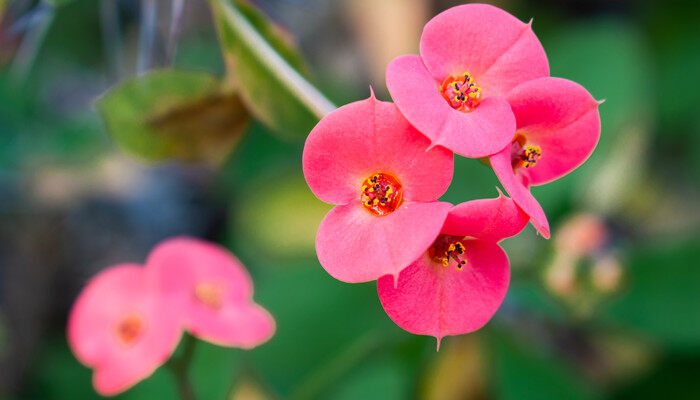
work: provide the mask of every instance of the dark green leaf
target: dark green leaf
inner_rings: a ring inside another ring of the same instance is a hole
[[[278,134],[288,137],[304,138],[318,120],[336,107],[329,101],[280,55],[256,28],[255,23],[251,23],[236,5],[226,0],[210,0],[218,29],[220,40],[226,56],[229,71],[243,100],[253,115]]]
[[[237,95],[220,92],[220,82],[212,75],[201,72],[174,70],[160,70],[130,80],[111,89],[97,101],[97,107],[115,141],[127,151],[144,159],[153,161],[170,158],[186,161],[203,161],[217,165],[228,155],[247,125],[249,118]]]

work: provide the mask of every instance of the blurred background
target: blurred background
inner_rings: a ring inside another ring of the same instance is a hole
[[[506,0],[493,3],[525,21],[534,18],[533,27],[548,53],[552,74],[582,83],[602,104],[602,139],[589,162],[565,178],[533,190],[548,215],[553,233],[551,241],[537,237],[531,227],[504,243],[512,265],[512,282],[506,300],[490,324],[474,334],[446,338],[436,353],[434,338],[410,335],[393,324],[379,304],[374,283],[346,285],[331,278],[318,264],[314,250],[315,231],[329,207],[313,197],[300,172],[303,140],[317,118],[296,109],[299,99],[269,77],[240,39],[205,0],[0,0],[0,399],[95,399],[88,369],[76,362],[65,341],[67,311],[86,281],[100,270],[117,262],[142,262],[153,244],[172,235],[186,234],[222,243],[236,253],[253,274],[257,300],[278,319],[278,332],[270,342],[250,352],[198,343],[191,375],[199,399],[700,399],[700,136],[700,1]],[[337,105],[368,97],[370,83],[380,99],[390,100],[383,79],[386,65],[397,54],[416,53],[422,25],[437,13],[460,2],[441,0],[257,0],[237,6],[294,69]],[[478,161],[456,157],[454,183],[442,199],[453,203],[497,195],[495,174]],[[153,376],[122,395],[120,399],[176,398],[172,376],[159,369]]]

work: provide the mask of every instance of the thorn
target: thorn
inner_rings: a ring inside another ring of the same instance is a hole
[[[371,85],[369,85],[370,95],[369,99],[377,100],[375,94],[375,93]]]
[[[436,337],[437,343],[436,352],[439,352],[440,348],[441,341],[442,337]]]
[[[598,100],[596,101],[598,106],[599,105],[600,105],[604,103],[607,99],[601,99],[603,100]]]
[[[393,275],[394,279],[394,288],[395,290],[399,288],[398,287],[399,273],[397,273]]]

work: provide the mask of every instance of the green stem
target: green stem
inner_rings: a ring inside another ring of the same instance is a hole
[[[230,0],[209,0],[210,4],[217,9],[220,14],[226,21],[231,29],[235,31],[244,44],[262,64],[268,67],[269,71],[276,76],[279,81],[293,92],[298,98],[314,115],[320,119],[337,108],[334,104],[330,101],[288,64],[286,60],[271,46],[242,14]]]
[[[175,378],[179,395],[182,400],[196,400],[196,398],[193,387],[189,379],[188,372],[194,353],[196,341],[192,335],[185,334],[182,353],[177,359],[173,359],[169,364],[169,367]]]

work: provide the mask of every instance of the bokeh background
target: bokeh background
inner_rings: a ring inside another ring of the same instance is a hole
[[[512,264],[512,281],[507,298],[493,320],[478,333],[445,339],[437,353],[434,338],[410,335],[399,328],[382,312],[373,283],[346,285],[331,278],[316,262],[314,233],[329,207],[313,197],[300,173],[304,132],[283,132],[249,117],[237,98],[223,95],[164,114],[141,116],[171,102],[170,88],[187,97],[191,92],[178,76],[153,87],[124,89],[136,97],[100,96],[113,86],[153,69],[174,66],[183,71],[206,71],[232,87],[209,6],[205,0],[186,0],[176,54],[170,40],[171,1],[148,0],[0,0],[0,389],[1,399],[94,399],[89,370],[75,361],[66,343],[65,322],[71,304],[89,277],[115,262],[142,262],[152,246],[166,237],[186,234],[223,243],[242,259],[254,277],[257,301],[270,310],[279,323],[275,338],[251,352],[198,343],[191,375],[199,399],[700,399],[700,184],[700,1],[505,0],[494,3],[532,25],[547,51],[553,75],[578,81],[605,104],[601,105],[602,135],[596,151],[586,164],[563,179],[533,190],[549,217],[554,232],[550,241],[537,237],[531,227],[504,243]],[[258,0],[251,2],[276,24],[275,32],[293,65],[337,105],[367,97],[370,83],[380,99],[389,100],[383,77],[387,62],[397,55],[416,52],[422,25],[435,14],[459,2],[440,0]],[[453,202],[496,196],[497,179],[491,170],[477,161],[457,157],[453,184],[442,199]],[[173,378],[163,369],[118,399],[175,399]],[[146,123],[187,142],[166,155],[150,147],[155,139],[137,130]],[[129,134],[144,135],[146,142],[135,143]],[[271,116],[280,111],[263,102]],[[191,158],[192,147],[202,150]]]

